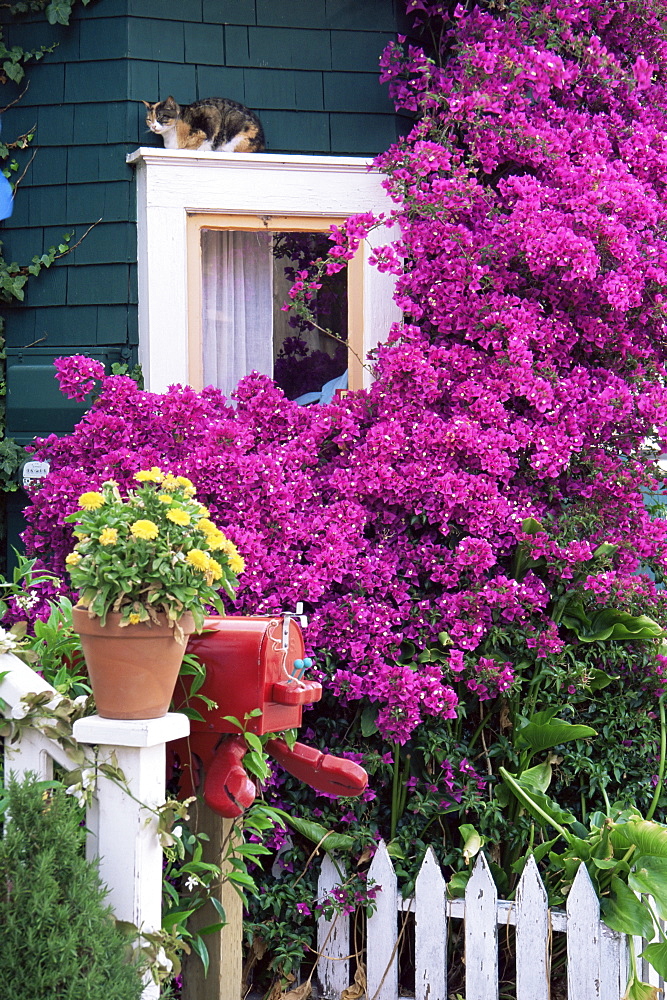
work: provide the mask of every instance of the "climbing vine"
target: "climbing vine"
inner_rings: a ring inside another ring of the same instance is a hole
[[[9,304],[24,301],[26,283],[71,250],[71,234],[65,234],[59,244],[37,253],[25,264],[5,258],[3,241],[0,240],[0,303]],[[5,530],[6,518],[4,514],[6,494],[18,490],[18,471],[26,456],[25,450],[12,439],[6,437],[5,399],[6,395],[4,318],[0,317],[0,516],[0,539]],[[30,49],[8,43],[5,37],[5,25],[0,25],[0,83],[22,84],[25,78],[27,64],[38,61],[47,53],[53,51],[57,44]],[[21,2],[0,4],[0,9],[12,17],[42,12],[50,25],[68,25],[76,0],[21,0]],[[33,127],[22,135],[0,142],[0,169],[9,180],[15,195],[27,168],[21,173],[16,154],[28,148],[34,139],[36,129]],[[21,99],[22,93],[16,100],[0,109],[1,114]],[[80,0],[85,7],[91,0]]]

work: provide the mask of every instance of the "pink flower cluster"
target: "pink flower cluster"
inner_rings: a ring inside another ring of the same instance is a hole
[[[217,390],[174,387],[161,396],[141,391],[127,377],[102,377],[98,399],[71,436],[41,441],[35,455],[50,460],[52,473],[35,488],[26,536],[28,549],[59,574],[72,541],[65,520],[79,494],[111,476],[126,484],[138,468],[162,464],[187,477],[247,561],[235,610],[241,613],[275,612],[305,600],[311,619],[307,640],[340,698],[375,702],[380,733],[402,743],[425,718],[452,718],[459,697],[482,700],[504,693],[514,682],[514,661],[497,636],[515,635],[523,654],[539,658],[558,652],[564,641],[551,617],[554,590],[572,580],[591,603],[659,601],[642,567],[667,570],[667,522],[652,518],[644,501],[660,479],[646,439],[667,440],[667,120],[666,49],[659,30],[667,9],[661,0],[635,18],[632,4],[571,3],[522,3],[518,19],[457,8],[454,29],[442,31],[442,59],[415,44],[390,46],[382,58],[382,73],[398,106],[420,115],[410,134],[378,159],[400,229],[399,241],[373,251],[378,266],[397,274],[396,298],[405,316],[376,351],[374,385],[327,406],[299,408],[266,378],[251,375],[239,384],[232,408]],[[361,215],[333,232],[333,269],[380,220]],[[58,361],[59,374],[69,392],[102,373],[77,359]],[[517,546],[528,543],[521,524],[530,516],[545,528],[530,540],[532,565],[522,574],[515,570]],[[411,0],[412,12],[432,24],[446,25],[445,5]],[[452,649],[441,661],[418,656],[445,632]],[[308,298],[315,279],[300,271],[293,295]],[[603,565],[592,557],[601,543],[617,547]]]
[[[87,396],[92,390],[96,382],[104,377],[105,373],[104,365],[97,360],[88,358],[82,355],[72,355],[68,357],[55,359],[56,376],[61,390],[68,398],[84,402]]]

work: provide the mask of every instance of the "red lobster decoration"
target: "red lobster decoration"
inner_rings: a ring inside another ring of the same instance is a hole
[[[238,816],[255,800],[256,788],[242,765],[248,744],[236,725],[224,717],[231,716],[246,724],[249,732],[262,735],[299,727],[302,721],[302,706],[317,702],[322,696],[322,685],[303,676],[313,662],[305,656],[301,630],[293,615],[212,617],[206,620],[204,633],[190,637],[188,648],[206,666],[206,679],[199,692],[218,704],[216,709],[209,709],[198,699],[196,705],[205,721],[191,721],[191,737],[170,744],[181,766],[180,789],[183,795],[195,795],[202,785],[204,800],[212,810],[229,819]],[[352,796],[360,794],[367,786],[368,776],[361,767],[352,761],[323,753],[298,741],[290,748],[282,738],[273,738],[264,747],[288,772],[318,790],[336,795]],[[180,676],[174,699],[177,710],[189,701],[190,678]],[[258,708],[262,714],[248,718]]]

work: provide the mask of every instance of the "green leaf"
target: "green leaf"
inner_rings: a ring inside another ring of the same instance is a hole
[[[654,821],[648,820],[631,820],[623,823],[615,823],[612,829],[611,838],[614,847],[624,847],[633,846],[637,847],[641,855],[652,855],[658,858],[667,858],[667,827]]]
[[[199,934],[194,934],[190,942],[191,946],[194,952],[198,955],[202,962],[204,969],[204,975],[208,975],[209,963],[209,954],[206,945]]]
[[[362,735],[366,738],[373,736],[378,732],[376,721],[380,707],[378,703],[371,703],[364,708],[361,715],[360,723]]]
[[[464,859],[467,865],[477,854],[483,845],[483,840],[481,836],[471,824],[463,824],[459,826],[459,831],[464,842],[462,850]]]
[[[617,876],[613,876],[611,880],[611,891],[609,897],[603,897],[600,904],[604,922],[612,929],[626,934],[637,935],[650,939],[653,935],[653,921],[646,905],[639,900],[631,889]]]
[[[598,734],[591,727],[584,725],[576,725],[560,719],[543,719],[544,713],[538,713],[517,731],[515,744],[518,749],[528,747],[534,751],[539,751],[548,749],[563,743],[583,738],[589,738]]]
[[[651,943],[641,953],[641,957],[646,958],[663,979],[667,979],[667,943]]]
[[[348,835],[336,833],[329,830],[321,824],[292,816],[285,811],[276,809],[275,811],[279,813],[294,830],[311,841],[322,846],[326,850],[351,850],[355,843],[354,838]]]
[[[549,757],[546,761],[521,772],[521,782],[525,785],[539,792],[546,792],[552,779],[552,773],[551,758]]]
[[[648,894],[654,897],[655,903],[659,916],[663,919],[667,919],[667,858],[651,856],[642,856],[634,862],[634,869],[628,877],[628,885],[635,891]]]
[[[176,924],[184,924],[191,915],[195,912],[195,908],[183,910],[173,910],[164,914],[162,920],[162,925],[163,929],[168,930],[172,929]]]
[[[644,641],[662,636],[665,632],[660,625],[652,619],[644,615],[637,616],[615,609],[603,609],[591,617],[589,626],[579,630],[575,629],[578,637],[581,641],[588,642],[601,641],[606,639]]]
[[[520,777],[514,776],[501,767],[498,773],[524,807],[541,825],[547,823],[552,826],[570,843],[574,840],[573,835],[563,828],[563,824],[569,824],[575,821],[574,815],[563,809],[555,802],[542,793],[529,786],[524,786]]]

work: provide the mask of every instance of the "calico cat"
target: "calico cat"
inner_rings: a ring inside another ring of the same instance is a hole
[[[207,98],[188,105],[179,105],[170,95],[166,100],[154,103],[143,102],[147,109],[146,122],[150,130],[163,138],[165,148],[210,151],[257,152],[266,148],[262,125],[256,114],[240,103],[224,98]]]

